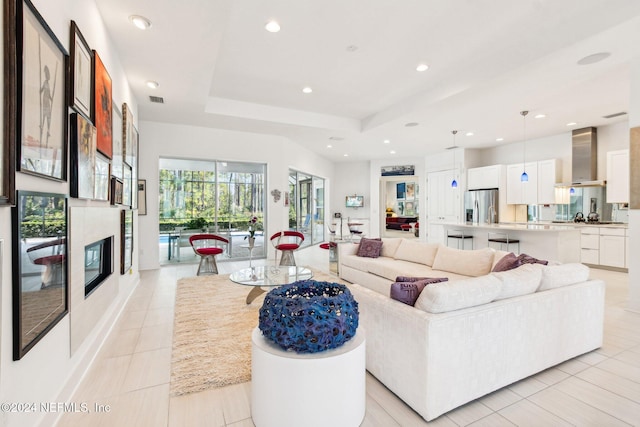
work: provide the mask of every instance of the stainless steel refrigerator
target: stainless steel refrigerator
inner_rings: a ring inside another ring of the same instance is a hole
[[[465,221],[468,223],[480,224],[497,223],[499,219],[498,189],[485,189],[481,190],[474,190],[466,191],[464,197]]]

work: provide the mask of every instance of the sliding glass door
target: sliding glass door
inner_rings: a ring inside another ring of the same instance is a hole
[[[289,192],[290,196],[289,215],[289,225],[290,229],[302,232],[306,236],[302,246],[317,244],[324,241],[324,179],[319,177],[293,170],[289,171]]]
[[[188,236],[203,231],[219,234],[230,241],[226,256],[232,258],[247,258],[249,255],[245,239],[248,234],[249,222],[254,215],[258,221],[259,229],[263,230],[264,221],[266,165],[253,163],[175,159],[163,159],[159,163],[159,204],[160,258],[161,262],[173,262],[197,259],[188,242]],[[256,246],[252,253],[252,257],[265,257],[263,231],[259,231],[257,235]]]

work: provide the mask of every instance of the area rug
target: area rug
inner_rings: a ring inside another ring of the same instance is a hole
[[[265,297],[261,296],[247,306],[246,297],[252,287],[239,285],[230,281],[227,274],[218,276],[201,276],[182,279],[177,283],[171,369],[171,395],[176,396],[249,381],[251,377],[251,333],[258,323],[258,312]],[[314,280],[344,283],[333,276],[314,270]]]

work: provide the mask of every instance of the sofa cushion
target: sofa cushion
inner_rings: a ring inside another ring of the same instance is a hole
[[[516,268],[505,271],[493,272],[490,274],[502,280],[502,287],[500,293],[495,299],[497,300],[534,293],[540,285],[542,277],[542,266],[539,264],[525,264]]]
[[[415,307],[424,311],[432,313],[438,313],[462,309],[488,303],[494,300],[500,293],[502,286],[502,281],[494,275],[486,275],[482,276],[461,280],[438,283],[427,286],[420,294],[415,304]]]
[[[559,265],[545,266],[542,269],[542,273],[541,284],[537,291],[543,291],[569,285],[586,281],[589,279],[589,268],[583,264],[577,263],[568,263]]]
[[[514,269],[521,266],[522,264],[521,260],[513,253],[509,253],[503,256],[492,268],[492,272],[502,272]]]
[[[387,278],[391,282],[393,282],[397,276],[435,277],[439,277],[432,274],[431,268],[425,265],[406,261],[396,260],[392,258],[381,257],[375,260],[370,259],[371,262],[368,263],[365,271],[374,274],[378,276]]]
[[[378,258],[380,255],[383,243],[380,239],[374,239],[362,238],[358,249],[357,256],[361,257]]]
[[[491,271],[495,251],[491,248],[486,248],[478,250],[463,250],[446,247],[441,245],[438,250],[434,261],[432,265],[433,269],[448,271],[468,276],[476,277],[486,275]]]
[[[382,238],[383,245],[381,252],[381,256],[388,257],[394,257],[396,251],[401,243],[405,239],[399,238]]]
[[[408,261],[422,264],[432,266],[440,245],[436,243],[423,243],[405,239],[402,240],[394,256],[395,259]]]
[[[391,298],[409,305],[414,306],[415,302],[425,287],[429,284],[442,282],[449,280],[446,278],[412,278],[415,279],[421,279],[419,280],[413,280],[401,282],[395,282],[391,284],[390,291],[390,298]]]

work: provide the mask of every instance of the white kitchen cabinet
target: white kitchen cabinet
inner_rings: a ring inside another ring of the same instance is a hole
[[[507,204],[538,204],[538,166],[537,162],[529,162],[524,165],[524,170],[522,163],[509,165],[507,167]],[[525,169],[529,179],[526,183],[521,181],[521,176]]]
[[[561,181],[561,162],[557,159],[551,159],[537,162],[537,175],[538,179],[537,198],[537,204],[556,204],[555,195],[555,185]]]
[[[599,262],[600,265],[614,267],[625,268],[625,244],[626,244],[624,235],[616,235],[606,234],[604,235],[600,235]],[[620,229],[618,230],[624,233],[624,230]]]
[[[627,228],[625,231],[625,268],[629,268],[629,231]]]
[[[427,185],[428,196],[427,205],[428,220],[427,229],[427,238],[429,242],[442,243],[444,240],[444,229],[441,223],[446,222],[458,222],[460,219],[462,183],[456,188],[451,187],[451,183],[454,177],[460,182],[460,178],[453,169],[448,171],[433,172],[428,174]]]
[[[467,186],[469,190],[486,189],[499,188],[502,168],[502,165],[494,165],[490,166],[468,169],[467,174]]]
[[[629,184],[630,180],[629,165],[629,149],[621,150],[607,152],[607,189],[606,193],[607,203],[629,203]]]
[[[599,228],[597,227],[586,226],[581,229],[581,262],[587,264],[598,265],[600,261],[599,258],[599,251],[600,243]]]

